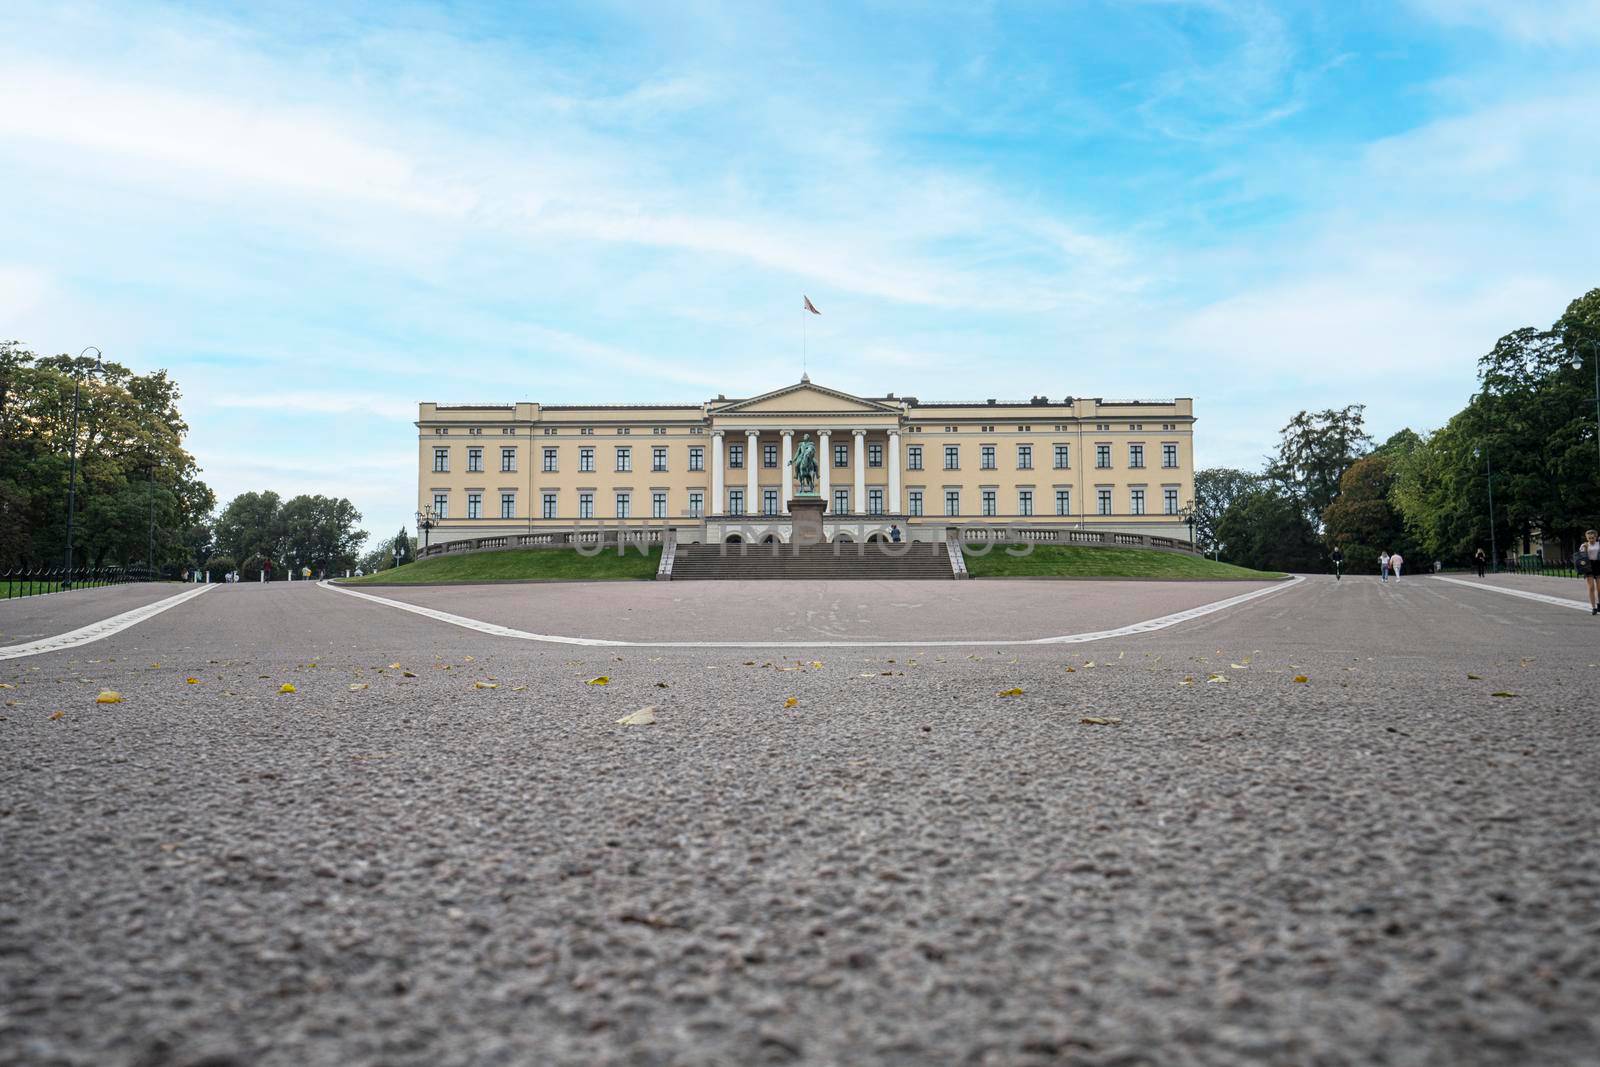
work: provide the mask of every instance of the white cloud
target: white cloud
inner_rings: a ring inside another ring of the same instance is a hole
[[[1429,16],[1447,24],[1467,26],[1484,29],[1523,43],[1574,48],[1600,41],[1600,0],[1411,0],[1413,5]]]

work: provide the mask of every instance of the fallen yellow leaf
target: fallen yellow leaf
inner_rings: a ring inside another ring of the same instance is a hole
[[[1096,716],[1086,716],[1081,719],[1082,724],[1095,725],[1119,725],[1122,720],[1117,718],[1111,718]]]
[[[1510,698],[1518,696],[1514,693],[1505,691],[1499,691],[1491,694],[1492,697],[1503,698]]]
[[[1208,677],[1208,683],[1226,683],[1229,681],[1226,677],[1219,674],[1213,674]]]
[[[497,689],[499,684],[480,681],[476,681],[474,684],[474,688],[479,689]]]
[[[407,671],[403,671],[402,676],[406,678],[414,678],[418,676],[413,672]]]
[[[788,708],[797,706],[798,702],[798,698],[794,696],[790,696],[785,700],[784,707]]]
[[[59,720],[65,716],[65,712],[61,710],[56,710],[48,717],[52,721]]]
[[[1481,676],[1474,674],[1468,673],[1466,676],[1468,680],[1481,680]]]
[[[1248,669],[1248,665],[1239,663],[1231,663],[1230,666],[1233,669],[1240,669],[1238,670]]]
[[[106,690],[100,692],[96,699],[96,703],[101,704],[107,704],[124,702],[121,693],[114,691]]]
[[[646,706],[617,720],[617,724],[632,725],[651,725],[656,723],[655,706]]]
[[[822,661],[812,661],[811,666],[815,669],[822,669],[824,665]]]
[[[1019,687],[1015,687],[1007,690],[1001,691],[996,695],[1002,697],[1013,697],[1023,695],[1024,691]]]
[[[355,683],[348,686],[349,691],[358,691],[368,689],[368,683]]]
[[[186,684],[200,684],[200,679],[194,677],[190,677],[186,679]]]
[[[1309,683],[1309,678],[1305,675],[1296,675],[1293,680],[1295,683]]]
[[[596,686],[604,686],[608,684],[610,680],[609,676],[602,676],[604,675],[588,680],[585,684]]]
[[[511,687],[511,691],[516,692],[525,691],[527,687],[524,685],[519,686],[515,686]]]
[[[1065,672],[1070,673],[1076,673],[1077,668],[1070,666],[1065,667]]]
[[[293,693],[297,692],[296,687],[291,683],[283,683],[278,690],[279,693]]]
[[[388,665],[390,669],[398,670],[402,669],[402,665],[399,662]]]

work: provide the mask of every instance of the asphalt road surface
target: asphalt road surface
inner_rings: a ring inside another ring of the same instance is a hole
[[[112,1065],[531,1064],[1595,1064],[1600,1050],[1599,621],[1585,611],[1422,578],[1319,578],[1156,632],[1077,645],[791,649],[580,647],[490,636],[308,584],[225,587],[73,650],[0,662],[0,1057],[0,1063]],[[578,587],[584,598],[510,586],[479,594],[477,614],[539,632],[693,640],[831,632],[870,639],[909,613],[878,611],[796,622],[795,603],[858,604],[859,588],[708,587],[691,619],[658,605],[648,627],[623,619],[630,595],[661,597],[653,585]],[[974,627],[970,637],[1091,630],[1193,606],[1188,586],[1039,583],[1022,597],[1061,596],[1062,626],[1030,616]],[[961,635],[961,620],[993,619],[1007,582],[906,590],[927,633]],[[409,590],[406,599],[472,615],[459,590]],[[617,718],[653,705],[654,725],[617,725]]]

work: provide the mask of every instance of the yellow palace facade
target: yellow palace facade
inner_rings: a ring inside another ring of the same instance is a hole
[[[1189,540],[1182,513],[1193,498],[1193,400],[1118,400],[1033,397],[1026,401],[924,402],[912,397],[859,397],[803,379],[756,397],[661,405],[420,404],[418,421],[418,509],[435,543],[505,537],[511,543],[543,543],[552,539],[533,535],[613,528],[671,528],[680,542],[789,540],[787,503],[796,493],[790,461],[799,442],[808,436],[816,448],[828,539],[858,541],[898,532],[909,540],[942,540],[950,527],[1074,528]]]

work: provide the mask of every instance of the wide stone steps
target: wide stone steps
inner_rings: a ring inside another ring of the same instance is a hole
[[[954,578],[945,545],[917,543],[884,551],[877,546],[852,544],[800,546],[784,545],[758,545],[678,544],[671,574],[673,579],[950,579]]]

